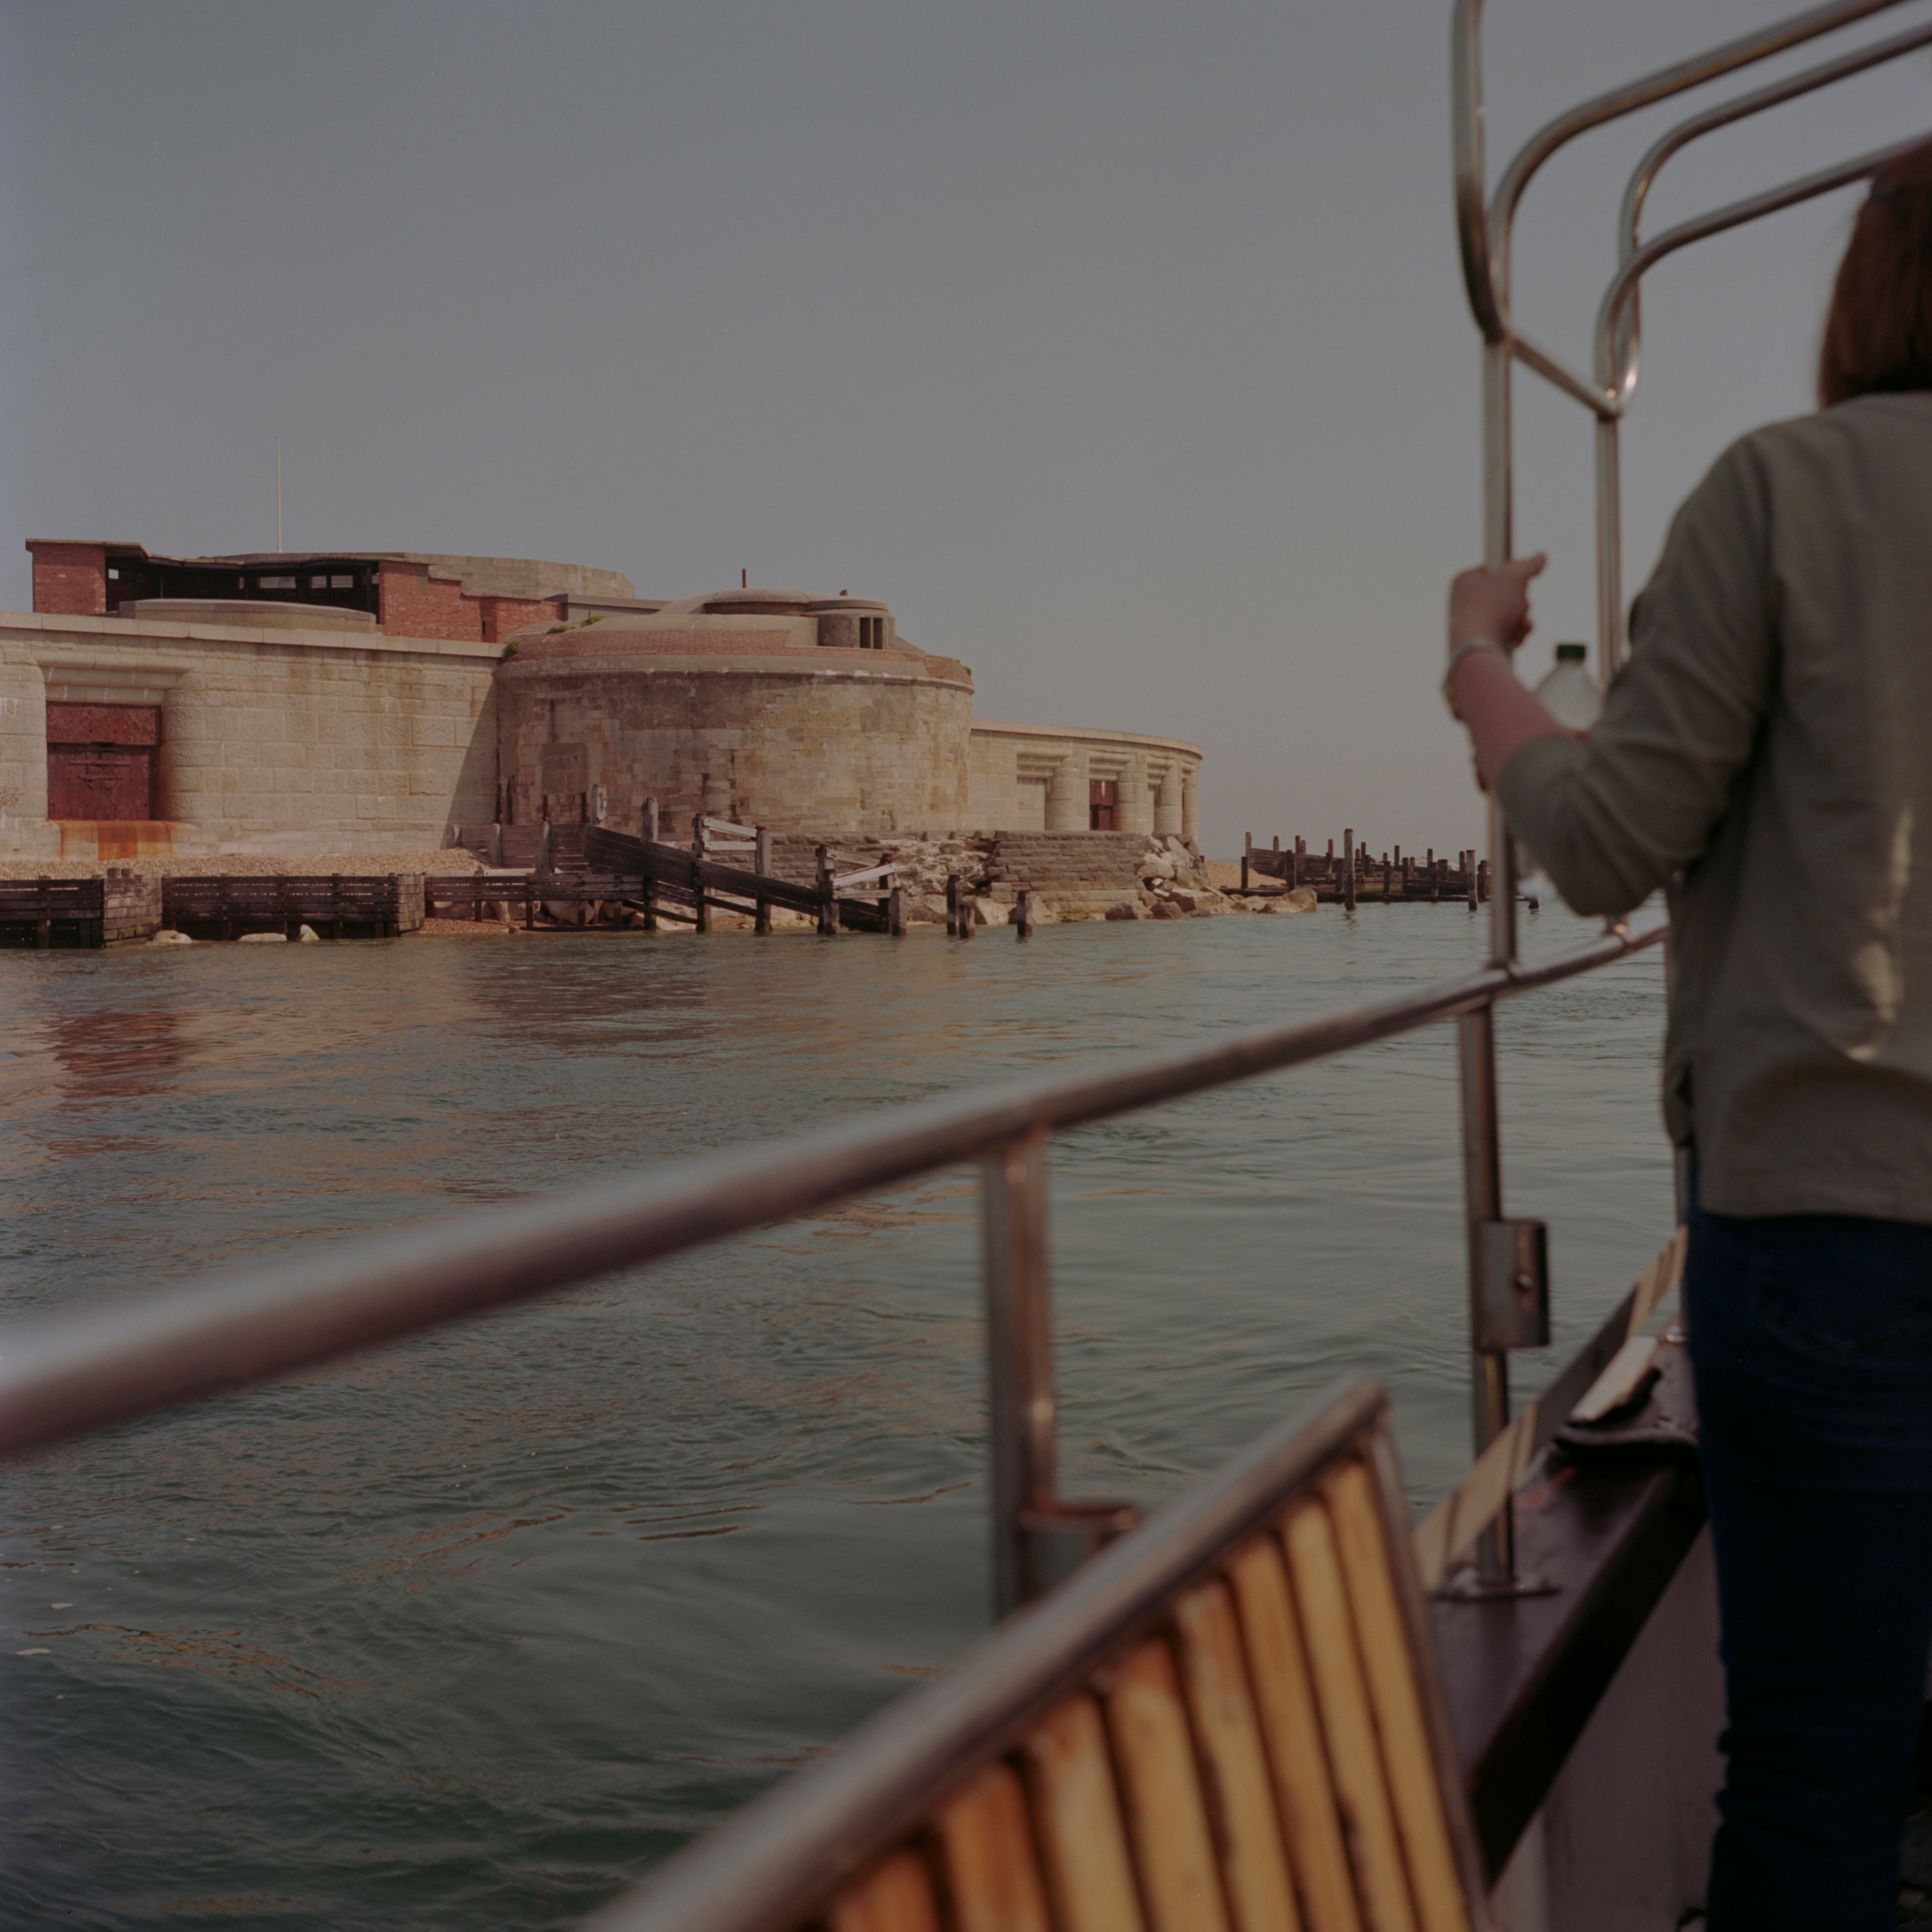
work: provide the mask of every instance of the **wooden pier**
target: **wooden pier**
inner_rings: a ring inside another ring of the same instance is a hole
[[[1473,908],[1490,897],[1490,866],[1471,849],[1439,858],[1432,848],[1419,857],[1394,845],[1377,859],[1356,841],[1353,828],[1344,828],[1340,854],[1332,838],[1324,853],[1311,852],[1300,836],[1286,846],[1279,837],[1265,848],[1244,834],[1240,890],[1268,890],[1256,881],[1276,883],[1287,889],[1305,886],[1313,888],[1319,901],[1352,908],[1358,903],[1462,903]]]

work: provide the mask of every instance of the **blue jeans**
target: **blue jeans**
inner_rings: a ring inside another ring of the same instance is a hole
[[[1932,1637],[1932,1227],[1836,1216],[1739,1220],[1692,1209],[1684,1294],[1718,1587],[1726,1690],[1726,1768],[1708,1902],[1709,1932],[1888,1932],[1895,1925],[1900,1847]]]

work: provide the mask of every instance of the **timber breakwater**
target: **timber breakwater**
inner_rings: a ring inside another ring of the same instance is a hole
[[[1395,844],[1376,859],[1352,828],[1343,829],[1340,851],[1331,838],[1323,852],[1312,851],[1305,838],[1295,836],[1286,844],[1280,836],[1264,848],[1244,834],[1240,890],[1272,882],[1279,888],[1312,890],[1318,901],[1353,907],[1360,902],[1436,903],[1462,902],[1472,907],[1490,898],[1490,864],[1469,849],[1441,857],[1430,848],[1420,856]]]

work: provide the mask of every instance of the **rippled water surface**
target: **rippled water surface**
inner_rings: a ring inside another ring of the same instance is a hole
[[[986,1621],[981,1366],[973,1177],[960,1172],[236,1399],[124,1428],[0,1472],[0,1922],[10,1926],[536,1928],[562,1925],[956,1652]],[[124,1295],[307,1240],[424,1217],[1092,1055],[1314,1014],[1468,970],[1482,946],[1466,909],[1415,906],[1292,917],[1043,928],[1035,939],[581,936],[0,956],[0,1302],[10,1316]],[[1454,1036],[1444,1028],[1078,1133],[1055,1147],[1054,1204],[1064,1486],[1072,1493],[1168,1498],[1341,1372],[1370,1370],[1392,1386],[1405,1468],[1419,1504],[1442,1492],[1467,1459]],[[1510,1209],[1551,1220],[1560,1358],[1656,1250],[1669,1223],[1668,1163],[1654,1104],[1661,965],[1655,952],[1504,1010]],[[1546,910],[1526,922],[1533,955],[1585,942],[1589,927]]]

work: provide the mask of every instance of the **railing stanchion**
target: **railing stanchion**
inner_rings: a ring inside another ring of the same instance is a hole
[[[1046,1232],[1046,1132],[1041,1129],[998,1149],[983,1162],[984,1257],[991,1436],[994,1611],[1002,1617],[1036,1594],[1046,1580],[1036,1576],[1028,1519],[1052,1512],[1055,1497],[1055,1402],[1052,1351],[1051,1285]]]
[[[1502,1188],[1495,1042],[1495,1008],[1486,1004],[1459,1019],[1458,1032],[1472,1346],[1472,1435],[1474,1454],[1479,1457],[1510,1421],[1507,1352],[1476,1345],[1481,1333],[1485,1287],[1484,1226],[1502,1218]],[[1514,1562],[1512,1510],[1507,1498],[1494,1523],[1480,1539],[1476,1557],[1479,1585],[1490,1588],[1506,1587],[1514,1577]]]

